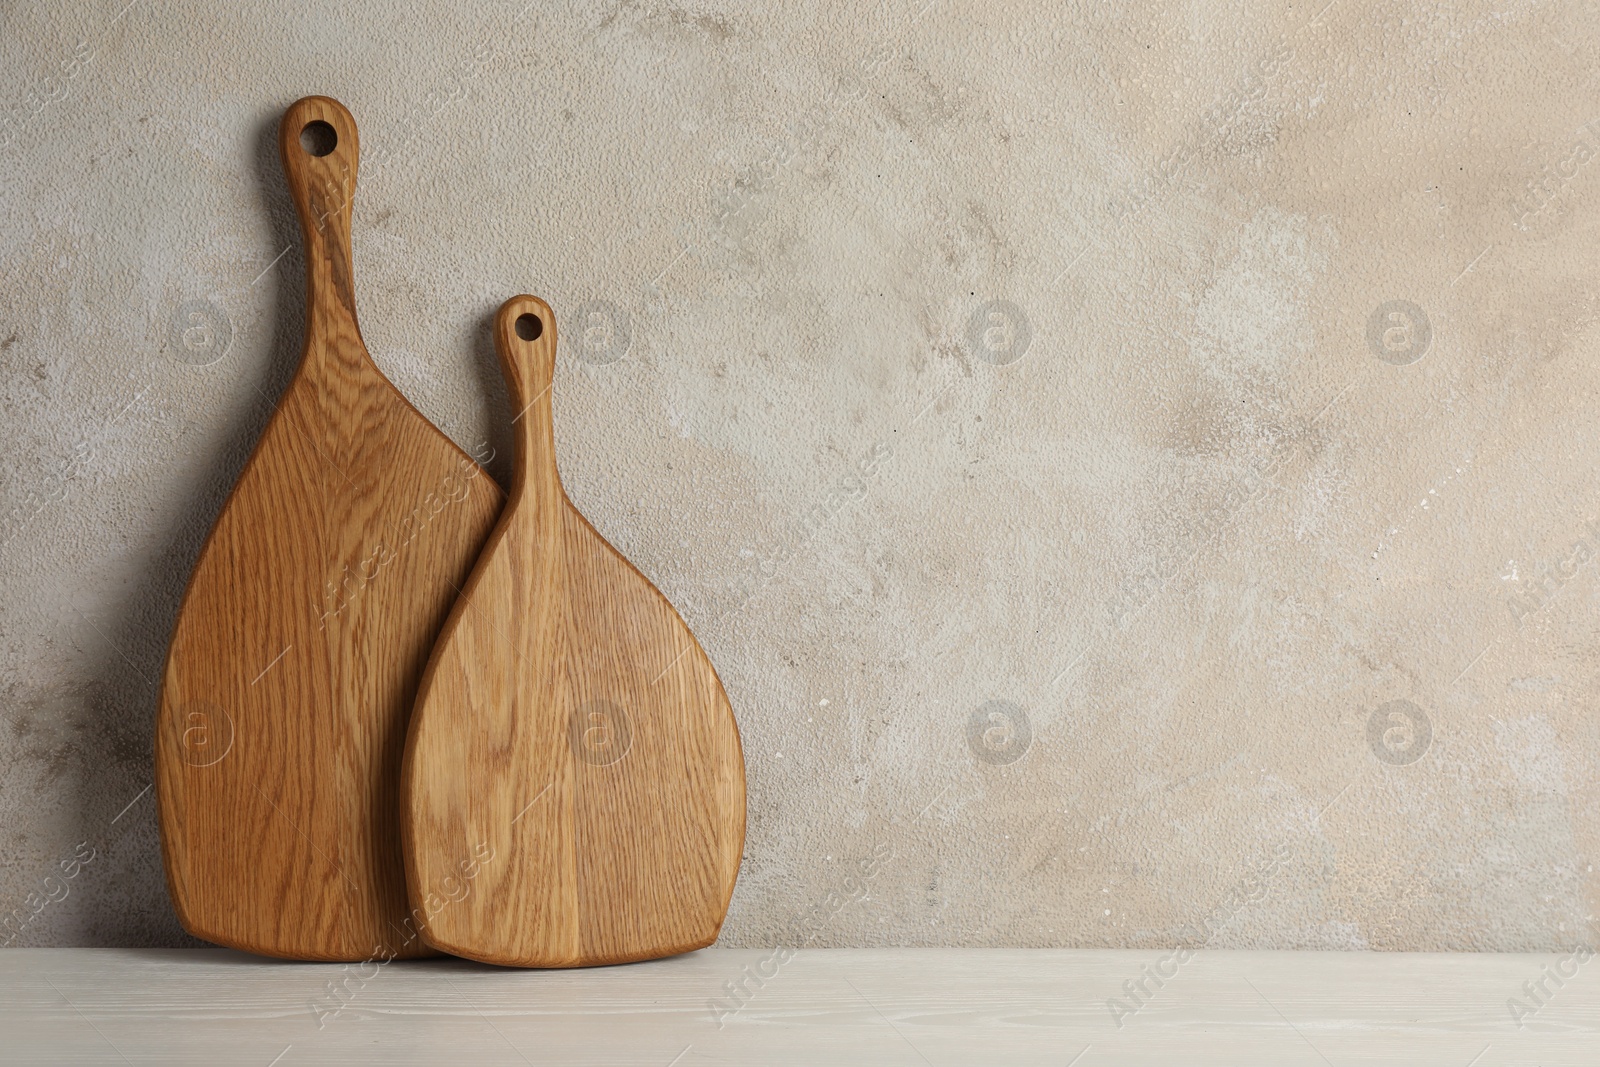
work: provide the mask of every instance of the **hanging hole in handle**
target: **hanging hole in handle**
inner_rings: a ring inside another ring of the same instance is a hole
[[[339,142],[337,132],[331,124],[321,120],[314,120],[303,127],[300,133],[300,142],[304,151],[315,157],[323,157],[333,152]]]
[[[524,313],[515,319],[514,328],[517,336],[524,341],[532,341],[541,336],[543,329],[542,319],[531,313]]]

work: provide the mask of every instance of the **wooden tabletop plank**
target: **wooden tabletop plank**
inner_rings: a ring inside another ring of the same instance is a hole
[[[1600,1063],[1600,968],[1585,960],[1558,988],[1553,979],[1562,955],[1199,952],[1180,964],[1158,951],[896,949],[799,951],[785,962],[768,950],[707,950],[670,959],[608,968],[554,971],[506,970],[448,958],[365,966],[284,963],[221,950],[22,949],[0,953],[0,1023],[6,1063],[207,1064],[274,1065],[382,1063],[591,1064],[691,1067],[708,1064],[951,1065],[983,1063],[1096,1067],[1108,1064],[1438,1065],[1445,1067]],[[1119,1019],[1107,1005],[1148,967],[1177,973]],[[1507,1004],[1542,979],[1549,995],[1517,1021]],[[731,997],[728,983],[742,983],[746,993]]]

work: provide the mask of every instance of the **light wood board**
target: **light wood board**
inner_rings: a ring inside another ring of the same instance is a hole
[[[506,965],[561,967],[651,958],[707,945],[716,938],[739,870],[745,824],[743,760],[731,708],[709,660],[665,597],[594,529],[567,499],[556,468],[551,397],[557,338],[555,316],[543,301],[525,295],[506,302],[495,321],[495,338],[514,406],[515,472],[507,507],[445,628],[421,687],[407,745],[401,809],[409,886],[430,943],[453,954]]]
[[[773,969],[770,950],[710,950],[624,967],[561,971],[511,971],[455,960],[399,961],[379,969],[279,963],[217,950],[10,950],[0,952],[0,1023],[7,1064],[238,1064],[280,1067],[469,1063],[491,1067],[541,1064],[670,1067],[743,1064],[895,1067],[1179,1065],[1186,1067],[1480,1067],[1593,1065],[1600,1042],[1600,971],[1592,960],[1518,1030],[1505,1004],[1561,956],[1201,951],[1119,1030],[1105,1004],[1164,952],[937,949],[802,950],[756,988],[744,975]],[[734,981],[753,989],[743,1010],[720,1020],[708,1009]]]

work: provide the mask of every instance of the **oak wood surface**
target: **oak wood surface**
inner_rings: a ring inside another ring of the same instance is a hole
[[[401,806],[408,884],[428,942],[451,953],[495,964],[556,968],[661,957],[711,944],[720,928],[738,871],[745,825],[743,759],[732,711],[710,661],[664,596],[599,534],[565,497],[555,462],[551,394],[556,346],[555,316],[543,301],[525,295],[506,302],[495,319],[495,338],[516,416],[514,481],[505,511],[445,627],[422,683],[406,747]]]
[[[351,205],[360,153],[351,113],[333,99],[312,96],[291,105],[280,124],[280,155],[301,223],[308,279],[306,338],[302,361],[203,547],[179,613],[164,674],[156,730],[156,780],[164,866],[172,898],[185,929],[212,942],[274,956],[315,960],[352,960],[431,954],[416,933],[405,891],[397,823],[399,774],[407,720],[431,646],[503,503],[504,494],[480,468],[408,403],[371,361],[357,327],[351,269]]]

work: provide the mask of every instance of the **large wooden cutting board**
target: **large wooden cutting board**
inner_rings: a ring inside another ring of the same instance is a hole
[[[507,302],[496,317],[495,339],[517,415],[514,481],[507,507],[446,626],[422,684],[407,743],[401,806],[409,887],[428,942],[451,953],[495,964],[553,967],[614,963],[663,956],[709,945],[720,930],[739,868],[745,825],[743,760],[738,732],[719,678],[687,627],[661,593],[593,528],[567,499],[557,472],[550,396],[556,349],[555,319],[545,302],[524,295]]]
[[[397,823],[399,775],[407,721],[430,649],[503,504],[503,493],[479,467],[407,402],[370,360],[357,327],[352,279],[351,207],[358,162],[358,135],[351,113],[331,98],[309,97],[289,107],[280,127],[280,155],[303,229],[308,280],[307,334],[302,361],[202,550],[179,614],[164,674],[156,732],[156,780],[164,864],[171,896],[184,927],[200,938],[257,953],[306,960],[358,960],[429,954],[406,899]]]

